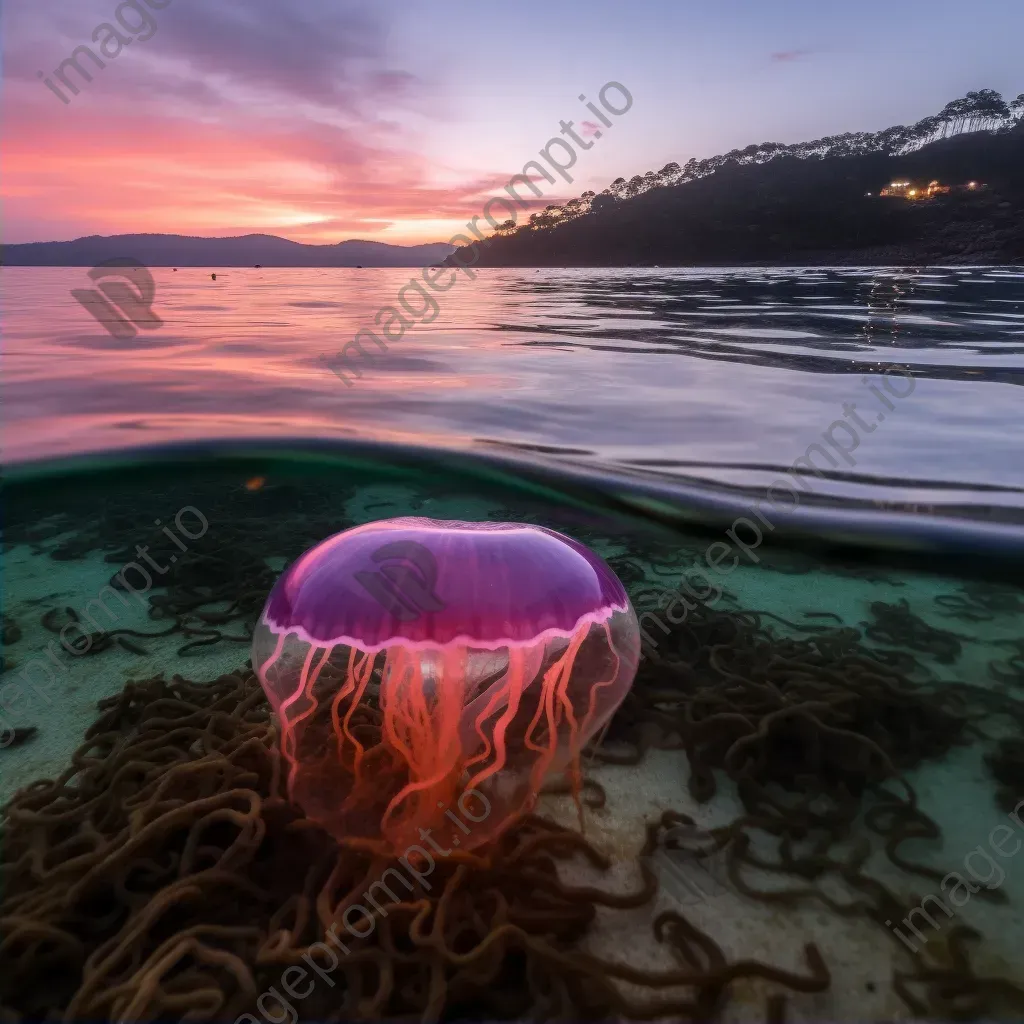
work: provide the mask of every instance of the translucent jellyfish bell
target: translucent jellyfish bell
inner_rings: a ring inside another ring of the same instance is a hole
[[[609,566],[584,546],[549,529],[517,524],[471,523],[402,518],[369,524],[337,534],[305,553],[277,580],[253,636],[253,664],[279,720],[291,799],[336,837],[368,839],[399,855],[440,827],[444,839],[466,850],[494,837],[531,807],[546,777],[566,770],[577,785],[581,749],[611,718],[633,682],[640,650],[638,623],[624,588]]]

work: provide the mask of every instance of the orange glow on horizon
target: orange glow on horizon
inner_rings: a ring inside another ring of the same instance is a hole
[[[500,193],[508,177],[496,173],[463,183],[437,182],[442,170],[386,135],[376,139],[335,126],[239,118],[228,125],[188,119],[166,112],[147,115],[128,103],[106,110],[94,95],[76,98],[77,108],[57,118],[40,97],[10,89],[7,96],[3,194],[8,200],[17,199],[17,217],[7,213],[9,241],[62,240],[91,234],[166,233],[222,237],[265,232],[308,244],[332,244],[354,238],[406,245],[448,240],[481,212],[488,196]],[[545,195],[543,204],[559,201]]]

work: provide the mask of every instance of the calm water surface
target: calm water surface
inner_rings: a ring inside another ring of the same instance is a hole
[[[587,840],[613,860],[608,872],[560,863],[574,906],[588,889],[638,893],[642,844],[669,807],[731,840],[711,869],[656,851],[657,895],[599,907],[578,948],[609,963],[658,972],[679,968],[679,950],[654,930],[660,914],[676,914],[731,963],[761,962],[808,978],[810,942],[828,967],[827,988],[787,995],[787,1021],[1019,1020],[1024,980],[1024,871],[1003,838],[1017,836],[1024,757],[1021,531],[947,525],[892,513],[824,515],[816,532],[770,500],[770,531],[712,507],[720,494],[672,506],[646,497],[672,488],[585,488],[558,474],[558,486],[450,453],[534,451],[568,466],[762,488],[806,454],[833,453],[836,469],[812,484],[816,493],[879,502],[1000,506],[1004,517],[1024,523],[1023,381],[1024,273],[1016,271],[489,271],[443,295],[437,318],[401,339],[349,389],[321,363],[398,294],[409,271],[241,271],[156,271],[159,330],[122,342],[109,337],[68,294],[90,284],[84,269],[7,270],[4,360],[6,458],[19,460],[158,442],[250,436],[398,440],[431,449],[356,445],[203,446],[202,453],[111,456],[52,473],[9,472],[5,478],[0,728],[25,740],[2,753],[0,800],[66,769],[102,699],[131,688],[80,758],[92,773],[79,794],[92,832],[116,845],[148,803],[91,796],[112,770],[97,748],[146,764],[145,784],[170,794],[169,771],[213,794],[242,778],[213,758],[225,724],[167,730],[168,714],[192,723],[243,698],[252,631],[278,573],[309,547],[344,528],[401,515],[544,525],[576,537],[610,562],[639,613],[645,660],[606,740],[611,757],[586,764],[608,801],[587,818]],[[34,814],[4,828],[20,970],[0,999],[25,1020],[63,1016],[70,991],[126,992],[168,944],[166,927],[203,928],[238,920],[250,941],[237,952],[263,990],[282,976],[257,951],[310,884],[284,822],[270,817],[259,860],[230,862],[266,899],[179,901],[180,919],[147,930],[126,910],[97,923],[64,896],[100,873],[105,845],[39,875],[25,850],[59,861],[68,848],[65,796],[41,787],[28,796]],[[148,908],[165,898],[197,826],[179,816],[178,826],[150,827],[119,863]],[[726,1024],[782,1019],[766,988],[741,981],[727,994],[710,985]],[[477,923],[538,888],[503,869],[458,882],[463,894],[508,892],[473,904]],[[136,952],[119,989],[83,980],[82,957],[117,943]],[[200,856],[228,864],[238,841],[206,827]],[[39,955],[38,919],[70,935],[61,953]],[[553,797],[539,808],[572,830],[579,820],[570,800]],[[486,1019],[484,997],[446,1012],[443,1019]],[[59,822],[37,831],[39,793],[51,793]],[[647,1007],[671,994],[657,978],[635,998]],[[534,919],[548,930],[553,894],[545,888]],[[513,942],[499,976],[515,978],[521,956]],[[394,985],[395,1000],[418,999],[430,986]],[[176,676],[235,690],[183,689]],[[442,565],[439,586],[468,570]],[[311,1000],[301,1019],[325,1016]]]
[[[108,335],[70,295],[70,289],[91,287],[85,268],[4,268],[4,458],[14,460],[175,440],[246,436],[364,437],[463,449],[523,449],[585,465],[749,486],[765,485],[823,439],[823,431],[850,453],[814,458],[827,475],[814,489],[845,497],[1024,508],[1024,396],[1024,271],[1013,269],[942,269],[488,270],[438,296],[437,318],[416,324],[348,388],[323,363],[397,296],[413,270],[228,270],[156,269],[156,310],[165,326],[124,342]],[[888,395],[880,373],[892,365]]]

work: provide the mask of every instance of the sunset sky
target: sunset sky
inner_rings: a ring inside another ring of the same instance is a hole
[[[42,82],[80,44],[91,45],[98,25],[113,21],[119,0],[9,0],[4,6],[3,179],[5,241],[63,240],[89,234],[157,232],[220,236],[263,231],[310,243],[359,238],[405,243],[448,239],[555,134],[561,119],[581,122],[590,116],[577,96],[593,97],[609,79],[624,83],[635,103],[579,160],[576,181],[552,200],[606,187],[613,179],[764,140],[787,142],[914,121],[970,89],[994,88],[1011,98],[1024,89],[1024,4],[1017,0],[834,3],[829,0],[652,0],[571,2],[567,0],[373,0],[155,0],[168,6],[148,13],[158,27],[148,40],[135,39],[65,106]]]

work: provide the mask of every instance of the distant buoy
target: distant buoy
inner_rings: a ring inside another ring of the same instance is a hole
[[[216,273],[212,273],[211,276],[212,280],[216,281],[217,277]]]
[[[262,269],[262,265],[255,265],[255,269]]]
[[[179,268],[173,268],[173,272],[177,272],[177,269]]]

